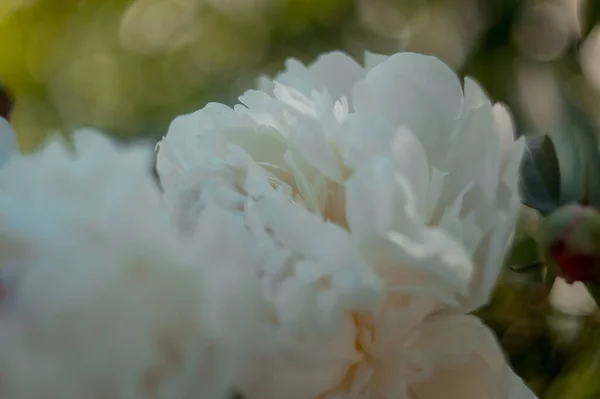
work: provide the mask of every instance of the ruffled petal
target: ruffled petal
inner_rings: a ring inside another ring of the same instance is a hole
[[[353,84],[364,76],[364,70],[355,60],[346,54],[341,52],[330,52],[320,56],[311,64],[307,67],[295,59],[286,61],[286,71],[278,75],[274,80],[289,86],[296,87],[306,95],[310,95],[314,91],[326,91],[331,94],[333,98],[338,98],[349,95],[349,91]],[[269,87],[265,85],[261,87],[262,89]]]
[[[354,86],[352,97],[352,102],[355,112],[360,113],[381,115],[396,126],[404,126],[418,135],[421,142],[427,153],[433,152],[437,148],[446,148],[450,140],[463,106],[463,97],[461,85],[456,75],[443,63],[435,58],[412,53],[400,53],[392,56],[369,71],[365,79]]]

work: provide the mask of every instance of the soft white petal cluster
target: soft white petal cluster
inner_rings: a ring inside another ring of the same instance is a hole
[[[212,103],[195,113],[176,118],[159,147],[157,168],[167,203],[182,231],[193,235],[209,205],[216,203],[248,228],[262,257],[256,272],[270,315],[257,363],[239,382],[247,399],[359,399],[433,399],[442,398],[481,399],[530,398],[535,396],[510,369],[491,332],[470,313],[488,301],[519,214],[518,169],[524,147],[522,139],[514,143],[512,121],[504,106],[492,104],[474,80],[466,79],[464,85],[448,67],[433,57],[404,52],[388,57],[367,54],[364,67],[342,53],[329,53],[308,66],[291,59],[285,71],[273,80],[263,79],[260,89],[246,92],[234,108]]]
[[[152,148],[146,145],[120,146],[91,129],[74,133],[72,149],[58,141],[51,142],[40,152],[29,156],[11,155],[0,170],[0,397],[7,399],[158,398],[227,398],[231,393],[238,368],[243,366],[260,332],[262,312],[260,289],[253,274],[258,258],[251,235],[233,216],[214,207],[201,216],[195,236],[183,238],[164,212],[160,193],[151,173]],[[13,143],[8,126],[1,126],[0,139]]]

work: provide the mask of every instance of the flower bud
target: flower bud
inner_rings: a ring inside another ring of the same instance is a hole
[[[573,204],[561,208],[550,215],[544,220],[542,233],[551,259],[558,268],[558,275],[565,279],[569,284],[578,281],[586,283],[594,283],[600,279],[599,261],[600,251],[600,213],[594,208],[578,204]]]

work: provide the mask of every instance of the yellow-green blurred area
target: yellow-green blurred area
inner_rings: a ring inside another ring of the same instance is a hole
[[[588,123],[597,128],[600,117],[600,0],[0,0],[0,82],[14,101],[9,117],[17,132],[23,150],[32,150],[49,134],[91,125],[123,138],[144,136],[159,139],[175,116],[197,110],[210,101],[233,103],[239,93],[253,85],[259,74],[272,74],[281,69],[287,56],[309,61],[325,50],[343,49],[360,59],[365,50],[382,53],[414,51],[436,55],[463,75],[475,76],[494,100],[506,102],[513,112],[519,134],[549,131],[558,125],[565,99],[583,109]],[[543,398],[600,399],[600,318],[595,311],[574,315],[561,313],[547,300],[535,300],[536,285],[529,280],[501,284],[492,305],[480,313],[497,333],[516,369]]]
[[[239,92],[251,86],[259,73],[273,73],[282,68],[285,57],[293,56],[309,61],[323,50],[342,49],[360,58],[365,50],[386,53],[408,50],[437,55],[459,71],[475,76],[497,100],[509,102],[521,124],[552,124],[558,82],[566,82],[595,113],[598,107],[596,88],[600,87],[600,40],[600,29],[592,30],[598,11],[596,1],[564,0],[160,0],[0,0],[0,80],[10,93],[15,103],[10,117],[24,150],[31,150],[50,132],[65,131],[91,124],[121,137],[161,135],[175,115],[197,109],[209,101],[231,102]]]
[[[324,32],[343,23],[352,6],[347,0],[22,0],[2,0],[0,8],[0,79],[16,101],[10,117],[24,150],[33,149],[49,131],[65,131],[85,125],[93,125],[120,136],[159,135],[175,115],[199,108],[207,101],[226,101],[232,92],[250,86],[259,69],[264,69],[273,57],[280,58],[297,51],[311,55],[310,41],[285,50],[286,40],[292,41],[316,29]],[[278,59],[270,69],[274,70],[282,63]]]
[[[66,131],[85,125],[93,125],[119,136],[160,136],[175,115],[197,109],[209,101],[231,102],[240,91],[251,86],[259,73],[276,73],[286,57],[293,56],[309,61],[321,51],[343,49],[360,58],[365,49],[385,53],[407,50],[435,54],[458,70],[476,76],[495,99],[509,102],[523,125],[552,124],[558,81],[566,82],[590,108],[598,108],[596,88],[600,87],[600,29],[592,30],[598,7],[580,0],[172,0],[0,0],[0,80],[16,102],[10,117],[24,150],[33,149],[48,132]],[[570,69],[575,60],[577,72]]]

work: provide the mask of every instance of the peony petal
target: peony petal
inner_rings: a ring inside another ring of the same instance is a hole
[[[307,342],[294,342],[294,340],[284,341],[277,341],[273,337],[270,351],[256,362],[251,374],[247,378],[248,382],[242,384],[244,397],[266,399],[279,399],[283,398],[296,399],[317,398],[338,384],[343,378],[350,367],[361,359],[355,348],[355,330],[352,319],[347,319],[344,328],[340,328],[340,334],[325,338],[321,336]]]
[[[464,113],[467,113],[472,110],[482,107],[491,107],[490,101],[480,85],[473,79],[466,76],[464,86],[464,93],[465,98],[464,103]]]
[[[393,126],[384,119],[368,115],[351,114],[343,123],[337,137],[338,146],[341,153],[344,164],[353,169],[358,169],[375,157],[389,153],[389,145],[391,141],[395,130]]]
[[[253,90],[248,90],[238,98],[241,104],[237,104],[234,108],[237,114],[242,115],[247,115],[258,124],[270,127],[276,129],[283,137],[287,137],[287,132],[284,113],[285,109],[284,105],[278,100],[273,98],[263,91]],[[275,82],[272,86],[275,87]]]
[[[354,59],[347,54],[339,51],[325,54],[320,56],[309,68],[311,73],[322,86],[322,88],[327,90],[334,99],[350,95],[350,89],[356,81],[364,77],[364,70]],[[318,83],[314,88],[319,91],[321,88]]]
[[[482,106],[478,108],[470,109],[461,121],[461,127],[458,134],[454,139],[452,143],[438,163],[440,169],[444,171],[453,171],[446,180],[444,191],[441,201],[447,203],[452,202],[468,184],[481,188],[482,192],[486,199],[495,199],[499,177],[499,138],[493,129],[493,116],[491,107]],[[472,167],[479,164],[477,168]]]
[[[224,105],[215,103],[209,103],[204,108],[191,114],[179,116],[172,121],[167,134],[168,139],[164,138],[157,146],[158,151],[156,165],[156,169],[162,183],[166,185],[173,184],[173,180],[187,169],[203,162],[206,157],[205,152],[199,145],[199,138],[217,130],[234,125],[236,121],[234,110]]]
[[[353,176],[346,183],[346,210],[347,220],[351,231],[358,243],[377,237],[385,237],[392,231],[400,231],[412,237],[417,237],[420,233],[418,225],[412,220],[416,206],[413,193],[409,184],[402,184],[402,181],[397,180],[394,166],[392,161],[383,157],[376,157],[368,164],[357,170]],[[377,192],[377,196],[372,195]]]
[[[367,51],[365,51],[364,58],[365,67],[368,71],[387,60],[389,56],[381,54],[374,53]]]
[[[424,324],[419,340],[415,344],[426,353],[437,358],[429,358],[426,363],[440,365],[428,380],[411,385],[414,399],[454,398],[467,399],[534,399],[535,395],[528,389],[520,378],[516,376],[507,363],[498,343],[490,330],[473,316],[442,316]]]
[[[582,282],[575,282],[571,284],[567,283],[563,278],[557,278],[553,286],[549,296],[549,301],[553,308],[559,312],[564,314],[576,316],[585,316],[593,314],[597,308],[593,298],[590,294],[588,290]]]
[[[335,99],[350,95],[350,89],[355,82],[364,76],[364,70],[355,60],[346,54],[341,52],[331,52],[320,55],[319,58],[307,67],[303,66],[298,60],[293,59],[286,62],[286,71],[278,75],[275,80],[289,86],[296,87],[306,95],[310,95],[314,91],[321,91],[325,90]]]
[[[524,149],[524,140],[522,137],[514,144],[502,178],[502,183],[501,187],[510,193],[504,204],[499,202],[494,224],[494,228],[488,232],[484,232],[485,236],[479,243],[473,259],[478,266],[470,286],[470,293],[462,302],[462,308],[464,312],[472,312],[488,302],[495,284],[504,264],[503,260],[506,255],[511,243],[520,212],[521,204],[517,189],[520,162],[522,158]]]
[[[323,133],[319,125],[315,120],[304,117],[298,117],[298,123],[292,128],[291,140],[290,144],[294,146],[302,156],[306,162],[316,168],[321,174],[334,181],[342,183],[342,178],[337,157],[327,138]]]
[[[468,285],[474,273],[474,267],[470,258],[461,245],[440,229],[428,229],[424,231],[422,240],[418,241],[413,241],[402,235],[394,232],[389,234],[389,239],[411,259],[409,268],[419,269],[428,271],[432,279],[439,279],[449,285],[449,292],[456,293],[466,293]],[[436,296],[433,292],[429,294]],[[407,259],[405,264],[408,264]]]
[[[476,250],[473,256],[474,261],[477,266],[469,287],[469,293],[461,301],[461,311],[468,313],[473,311],[488,303],[494,287],[501,272],[503,266],[502,259],[505,254],[510,242],[510,236],[512,229],[506,222],[502,215],[497,215],[497,221],[498,225],[494,230],[487,233],[479,242]]]
[[[347,220],[353,237],[357,242],[365,259],[374,264],[397,264],[401,268],[408,270],[417,270],[430,278],[432,285],[441,280],[448,285],[445,290],[437,293],[427,288],[427,292],[440,298],[451,297],[455,294],[461,292],[465,294],[473,271],[472,261],[459,244],[440,230],[428,228],[415,219],[414,202],[410,184],[400,184],[391,161],[380,158],[356,172],[346,185]],[[395,289],[420,290],[426,287],[416,287],[409,284]],[[373,197],[372,192],[377,192],[379,196]],[[444,302],[453,300],[444,298]]]
[[[284,156],[287,149],[287,144],[284,139],[275,129],[264,126],[258,126],[253,128],[243,127],[234,127],[223,130],[220,138],[226,143],[231,146],[235,146],[247,154],[254,163],[268,167],[280,170],[286,167]]]
[[[405,126],[418,136],[427,153],[432,155],[438,148],[446,148],[462,109],[463,98],[461,85],[456,75],[443,63],[435,58],[412,53],[401,53],[392,56],[369,71],[364,81],[358,82],[353,89],[352,101],[355,112],[380,115],[387,119],[396,126]]]
[[[493,106],[494,119],[496,123],[496,128],[500,138],[501,173],[503,172],[510,157],[510,152],[513,146],[515,140],[514,133],[514,123],[507,107],[498,103]]]
[[[415,198],[426,198],[427,191],[429,186],[430,168],[429,168],[427,156],[421,144],[412,132],[403,127],[397,129],[391,143],[391,147],[392,155],[397,172],[406,177],[410,182],[414,191]]]

